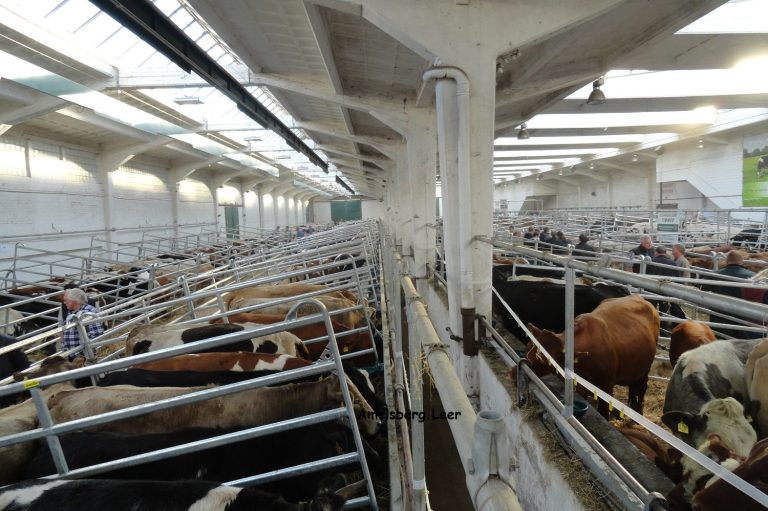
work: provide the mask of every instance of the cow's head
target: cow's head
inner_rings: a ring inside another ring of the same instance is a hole
[[[681,411],[672,411],[665,413],[662,417],[663,423],[687,442],[692,445],[700,445],[707,440],[709,435],[713,433],[720,435],[726,444],[730,446],[741,456],[746,456],[754,445],[757,439],[755,431],[744,413],[744,408],[735,398],[730,397],[721,399],[714,399],[704,404],[698,414]]]
[[[682,497],[686,502],[690,502],[695,494],[700,491],[713,482],[712,478],[713,474],[708,470],[689,458],[685,457],[682,461],[682,476],[680,484],[682,491]],[[713,433],[708,435],[707,440],[698,447],[698,451],[729,470],[733,471],[745,458],[732,451],[719,434]]]
[[[563,334],[556,334],[546,329],[541,330],[529,322],[528,328],[539,343],[556,362],[562,365],[562,361],[564,357],[564,343]],[[536,375],[541,376],[551,372],[549,361],[533,342],[528,342],[526,349],[526,357],[530,364],[530,366]]]

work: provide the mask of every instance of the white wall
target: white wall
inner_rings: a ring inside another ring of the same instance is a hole
[[[0,137],[0,198],[4,207],[0,219],[0,258],[12,256],[14,242],[29,236],[49,236],[51,241],[34,246],[60,251],[74,249],[86,254],[92,237],[106,238],[104,184],[99,173],[98,147],[79,146],[39,137],[22,137],[7,135]],[[140,155],[112,172],[112,236],[114,241],[134,241],[141,238],[141,230],[151,229],[159,237],[170,238],[173,234],[173,183],[168,182],[168,161]],[[195,232],[219,224],[223,228],[225,223],[223,207],[214,208],[214,199],[207,184],[212,179],[208,170],[199,170],[178,184],[178,220],[180,228]],[[231,182],[216,190],[220,203],[240,205],[240,225],[250,228],[283,226],[288,218],[293,226],[297,219],[297,204],[280,197],[279,212],[271,194],[264,197],[264,214],[261,220],[258,193],[252,192],[242,194],[238,183]]]
[[[719,207],[723,209],[742,208],[742,145],[743,139],[739,138],[728,141],[725,145],[707,144],[703,149],[696,148],[694,143],[687,147],[670,149],[657,160],[657,181],[662,183],[666,182],[687,181],[701,194],[708,197]]]

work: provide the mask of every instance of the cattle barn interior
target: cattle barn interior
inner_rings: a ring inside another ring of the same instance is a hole
[[[768,47],[767,0],[135,0],[0,0],[0,391],[0,511],[135,510],[179,511],[340,509],[465,511],[768,510]]]

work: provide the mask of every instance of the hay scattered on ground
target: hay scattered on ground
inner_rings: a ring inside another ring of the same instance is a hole
[[[645,396],[643,414],[649,420],[663,428],[668,429],[661,421],[661,417],[663,414],[663,408],[667,384],[666,382],[650,380],[648,385],[648,389]],[[627,387],[616,386],[614,389],[614,397],[627,404]],[[610,422],[617,427],[628,426],[634,422],[628,419],[617,419]]]

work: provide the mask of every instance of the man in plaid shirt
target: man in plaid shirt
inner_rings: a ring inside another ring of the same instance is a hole
[[[84,312],[98,313],[97,309],[93,306],[87,303],[87,295],[80,289],[74,288],[65,290],[63,297],[63,302],[68,312],[63,319],[65,324],[68,317],[72,315],[80,316]],[[78,347],[81,345],[79,328],[74,326],[63,331],[62,348],[65,352]],[[92,339],[103,334],[103,327],[97,323],[93,323],[86,326],[88,338]]]

